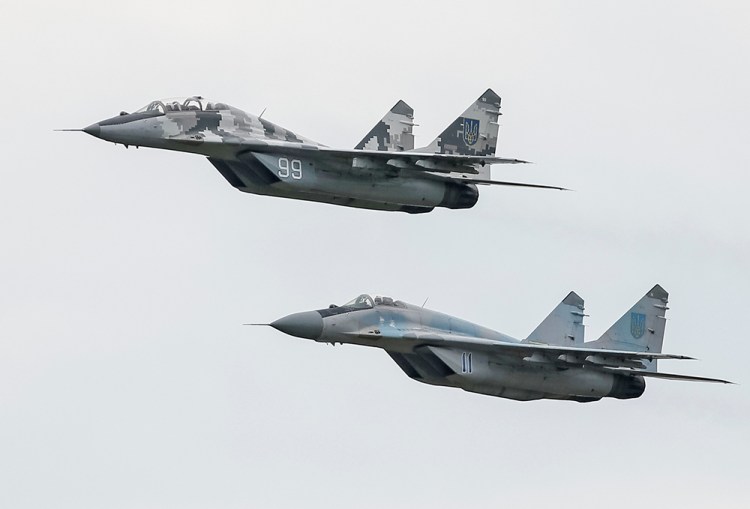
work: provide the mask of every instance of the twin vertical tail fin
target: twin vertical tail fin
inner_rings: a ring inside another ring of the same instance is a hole
[[[639,352],[661,353],[665,329],[668,294],[661,286],[657,284],[598,339],[585,345],[586,347]],[[644,363],[647,371],[656,372],[656,360]]]
[[[573,347],[565,351],[572,354],[572,361],[621,376],[650,377],[677,380],[697,381],[721,383],[733,383],[726,380],[660,372],[657,371],[657,360],[647,360],[654,356],[645,354],[661,354],[665,329],[668,294],[660,285],[656,285],[595,341],[584,342],[584,327],[582,322],[584,315],[583,299],[572,291],[522,343],[539,343],[552,346],[551,351],[555,351],[555,347]],[[661,358],[680,359],[690,359],[690,357],[664,354]],[[558,359],[564,362],[569,362],[567,352]],[[641,380],[638,386],[641,394],[643,388]],[[535,353],[527,359],[534,360]]]
[[[501,99],[493,90],[488,89],[460,116],[455,120],[428,146],[418,150],[420,152],[428,152],[446,154],[489,156],[494,155],[497,147],[499,126],[498,121]]]
[[[563,300],[536,328],[523,342],[541,343],[558,346],[564,346],[579,347],[583,345],[584,339],[584,327],[583,323],[584,311],[584,300],[574,292],[570,292]]]
[[[660,285],[656,285],[617,321],[596,341],[584,343],[584,300],[572,291],[539,325],[523,342],[540,343],[551,345],[638,352],[661,353],[665,328],[668,294]],[[656,372],[656,361],[644,362],[646,371]]]
[[[488,89],[457,118],[429,145],[416,151],[444,154],[491,156],[495,154],[498,138],[501,99],[492,89]],[[414,136],[412,130],[414,123],[414,110],[400,99],[354,148],[360,150],[397,151],[407,151],[414,150]]]
[[[414,115],[414,110],[407,104],[403,100],[399,100],[388,112],[354,148],[358,150],[399,151],[412,150],[414,147],[414,136],[412,132]]]

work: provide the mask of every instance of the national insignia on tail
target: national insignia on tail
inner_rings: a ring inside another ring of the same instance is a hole
[[[475,119],[468,118],[464,118],[463,125],[463,138],[465,143],[470,146],[475,144],[478,140],[479,136],[479,128],[480,124],[479,120]]]
[[[644,335],[645,331],[646,315],[641,313],[637,313],[633,312],[631,315],[631,326],[630,328],[631,334],[635,339],[639,339]]]

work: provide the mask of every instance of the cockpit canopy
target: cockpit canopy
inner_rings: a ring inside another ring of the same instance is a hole
[[[389,297],[385,297],[377,296],[373,299],[370,295],[363,294],[346,303],[342,307],[357,309],[369,309],[378,306],[407,307],[402,301],[395,301]]]
[[[374,301],[370,296],[366,294],[362,294],[348,302],[341,307],[345,307],[357,309],[368,309],[374,307]]]
[[[158,112],[163,113],[179,111],[216,111],[233,109],[225,103],[210,101],[201,96],[191,96],[189,97],[179,97],[153,101],[137,111],[137,113],[150,112]]]

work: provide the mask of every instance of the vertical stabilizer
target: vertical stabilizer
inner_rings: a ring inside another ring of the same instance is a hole
[[[414,110],[407,104],[403,100],[399,100],[389,111],[356,146],[355,149],[362,150],[397,151],[412,150],[414,147],[414,137],[412,133],[414,113]]]
[[[536,328],[523,342],[529,342],[542,343],[552,345],[578,347],[582,346],[584,341],[584,327],[583,323],[584,311],[584,300],[574,292],[570,292],[563,300]]]
[[[668,294],[661,286],[657,284],[601,336],[598,340],[585,344],[584,347],[629,351],[661,353],[665,328]],[[644,362],[647,371],[656,371],[656,361]]]
[[[499,126],[498,121],[501,99],[493,90],[488,89],[460,116],[455,120],[428,146],[418,150],[420,152],[467,155],[490,156],[494,155],[497,147]]]

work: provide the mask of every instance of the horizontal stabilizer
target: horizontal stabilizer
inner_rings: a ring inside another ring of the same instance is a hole
[[[504,181],[500,181],[477,178],[468,178],[448,176],[441,176],[440,178],[454,182],[467,183],[483,185],[496,185],[516,187],[524,187],[568,191],[570,190],[562,187],[545,185]]]
[[[645,376],[655,378],[659,378],[671,380],[706,382],[712,383],[735,384],[733,382],[721,379],[702,377],[687,375],[665,373],[626,369],[606,369],[607,371],[640,376]]]

